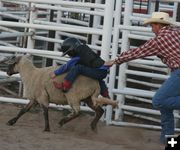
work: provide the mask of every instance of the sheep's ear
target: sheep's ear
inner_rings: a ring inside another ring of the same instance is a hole
[[[17,56],[16,58],[15,56],[14,63],[19,63],[19,62],[22,57],[23,56]]]
[[[14,64],[19,63],[20,60],[22,56],[12,56],[10,57],[9,58],[6,62],[3,63],[10,65]]]
[[[29,59],[31,60],[33,57],[33,55],[29,54],[24,55]]]

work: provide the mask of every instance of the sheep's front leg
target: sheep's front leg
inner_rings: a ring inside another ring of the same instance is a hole
[[[49,122],[48,108],[49,107],[47,107],[43,105],[42,104],[43,111],[45,122],[45,127],[44,131],[50,131]]]
[[[30,101],[25,107],[20,110],[17,116],[11,119],[7,122],[7,125],[14,125],[21,116],[30,110],[30,108],[34,105],[32,104],[37,104],[33,101]]]
[[[80,106],[75,105],[77,106],[75,107],[76,106],[71,106],[72,108],[72,113],[71,113],[60,120],[59,125],[62,126],[66,123],[78,117],[79,116]]]

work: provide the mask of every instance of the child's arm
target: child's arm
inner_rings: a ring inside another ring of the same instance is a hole
[[[80,58],[78,57],[73,57],[72,59],[67,62],[67,63],[63,65],[52,73],[50,74],[52,75],[50,75],[52,79],[56,77],[56,76],[68,71],[70,69],[75,65]]]
[[[56,70],[54,72],[55,76],[59,75],[67,71],[68,67],[68,62],[65,64],[64,64]]]
[[[53,72],[50,73],[50,77],[51,79],[55,79],[56,76],[61,74],[66,71],[67,66],[66,65],[68,64],[65,64],[63,65],[59,68]]]
[[[109,67],[113,66],[114,63],[115,65],[115,60],[108,60],[110,61],[106,61],[104,64],[104,66],[108,66]]]

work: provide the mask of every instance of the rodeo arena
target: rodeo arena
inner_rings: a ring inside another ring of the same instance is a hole
[[[105,80],[108,88],[110,98],[104,98],[98,93],[97,98],[97,106],[92,102],[94,96],[92,91],[99,91],[100,87],[97,81],[87,77],[79,76],[69,91],[65,93],[53,86],[50,74],[56,68],[70,60],[68,55],[62,56],[61,48],[62,42],[68,38],[75,38],[87,45],[105,61],[113,60],[121,53],[131,48],[136,48],[155,36],[149,25],[143,25],[145,19],[150,18],[153,12],[164,12],[168,13],[174,25],[180,26],[180,0],[0,0],[0,111],[0,150],[90,150],[164,150],[166,146],[160,142],[161,126],[161,115],[159,110],[154,108],[152,104],[152,99],[156,91],[169,76],[171,71],[157,56],[151,56],[134,60],[111,67]],[[174,110],[175,124],[175,135],[180,135],[180,110]],[[105,104],[99,101],[106,99],[109,103]],[[11,73],[11,67],[14,67],[15,71]]]

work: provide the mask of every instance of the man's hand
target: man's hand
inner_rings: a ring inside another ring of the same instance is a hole
[[[123,63],[123,61],[122,61],[117,57],[121,56],[119,55],[118,54],[116,59],[115,57],[114,64],[118,64],[119,65]]]
[[[106,61],[104,64],[104,66],[108,66],[111,67],[114,63],[115,65],[115,60],[109,60],[111,61]]]

